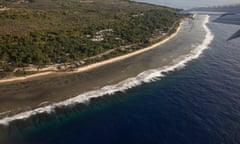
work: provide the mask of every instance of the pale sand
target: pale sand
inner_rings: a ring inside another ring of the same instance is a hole
[[[5,8],[0,8],[0,11],[6,11],[11,9],[9,8],[3,7]]]
[[[52,71],[35,74],[27,76],[21,77],[15,77],[6,79],[2,79],[1,78],[0,83],[2,83],[17,81],[26,80],[28,79],[35,78],[43,76],[46,76],[52,74],[57,74],[55,73],[62,74],[71,74],[76,73],[83,72],[96,68],[112,63],[123,60],[130,57],[140,54],[155,48],[167,42],[176,36],[179,32],[181,28],[182,23],[180,23],[180,25],[175,32],[168,37],[161,41],[148,47],[144,48],[141,49],[124,55],[113,58],[99,62],[92,64],[81,67],[76,70],[72,72],[54,72]]]

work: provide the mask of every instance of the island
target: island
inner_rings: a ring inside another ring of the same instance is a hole
[[[125,0],[34,0],[0,0],[0,35],[0,80],[6,80],[18,77],[24,77],[35,74],[39,76],[47,74],[51,72],[78,72],[86,66],[114,58],[143,49],[159,42],[167,38],[175,32],[179,26],[181,21],[185,16],[178,13],[179,9],[172,8]]]

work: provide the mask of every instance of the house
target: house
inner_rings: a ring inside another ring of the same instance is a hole
[[[95,36],[95,37],[91,39],[91,41],[96,42],[103,41],[104,39],[105,38],[101,35],[102,36]]]
[[[57,65],[58,64],[61,64],[62,62],[62,60],[60,58],[56,60]]]
[[[105,37],[111,35],[113,33],[113,29],[105,29],[101,30],[97,32],[96,32],[95,36],[90,40],[94,42],[99,42],[104,40]]]
[[[86,63],[83,61],[77,61],[76,63],[75,61],[75,66],[78,67],[79,67],[84,64]]]

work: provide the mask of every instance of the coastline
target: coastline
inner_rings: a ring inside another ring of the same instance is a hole
[[[119,56],[115,57],[105,60],[92,64],[87,65],[76,69],[75,71],[69,72],[56,72],[52,71],[44,72],[39,73],[26,76],[9,78],[5,79],[0,79],[0,84],[4,84],[4,83],[20,81],[27,80],[34,78],[37,78],[54,74],[71,74],[83,72],[91,70],[108,64],[120,61],[133,56],[138,55],[145,52],[153,49],[167,42],[176,36],[179,32],[181,28],[182,22],[182,20],[179,24],[178,28],[175,30],[176,31],[159,42],[156,43],[149,46],[145,48],[142,48],[133,52]]]
[[[69,73],[77,73],[87,71],[104,65],[116,62],[133,56],[138,55],[145,52],[155,48],[158,46],[159,46],[167,42],[176,36],[179,32],[180,31],[182,22],[181,22],[175,32],[169,36],[159,42],[156,43],[145,48],[140,49],[136,51],[126,54],[106,60],[99,62],[93,64],[87,65],[83,67],[78,68],[76,71],[72,72]]]
[[[210,29],[206,25],[209,21],[209,16],[205,16],[203,20],[202,26],[206,33],[204,35],[203,39],[199,40],[202,42],[200,44],[192,49],[189,54],[184,55],[184,58],[179,61],[175,63],[170,63],[164,67],[160,67],[156,69],[149,69],[138,74],[137,76],[131,77],[128,76],[128,78],[122,81],[112,84],[105,84],[96,89],[92,90],[88,90],[82,93],[81,92],[73,96],[74,97],[65,98],[61,100],[61,96],[55,93],[55,97],[60,97],[60,100],[54,101],[47,95],[46,99],[43,99],[43,93],[40,93],[41,98],[41,102],[38,101],[39,107],[34,107],[30,109],[29,108],[22,111],[19,111],[7,114],[1,113],[3,114],[0,119],[0,125],[7,125],[11,122],[15,120],[19,120],[28,118],[34,115],[45,113],[50,113],[56,109],[54,108],[59,108],[71,105],[87,102],[93,98],[96,98],[107,95],[111,95],[115,93],[120,91],[124,91],[130,88],[140,85],[145,82],[147,83],[156,80],[156,78],[164,77],[167,72],[173,71],[177,69],[185,67],[188,62],[199,57],[205,49],[207,49],[209,45],[212,41],[214,37]],[[88,84],[89,80],[87,75],[83,75],[82,79],[83,81],[80,81],[83,85],[76,85],[83,89]],[[101,80],[110,77],[108,75],[104,77],[97,77]],[[95,77],[91,77],[98,85],[99,84]],[[28,97],[24,94],[23,99],[27,101]],[[61,78],[61,80],[64,84],[66,81]],[[33,97],[34,101],[36,101],[36,97]],[[30,98],[28,102],[32,102]],[[20,95],[15,98],[20,98]],[[79,79],[75,80],[79,82]],[[27,87],[23,85],[25,89]],[[77,77],[72,77],[75,79]],[[61,95],[63,93],[60,91]],[[89,74],[93,75],[94,73]],[[73,91],[70,92],[73,94]],[[87,79],[88,81],[84,81]],[[72,87],[68,87],[68,89],[70,88]],[[21,88],[18,90],[22,90]],[[30,88],[33,90],[35,89]],[[91,85],[92,84],[90,80]],[[184,47],[179,47],[182,48]],[[110,72],[113,73],[115,72]],[[16,93],[18,92],[13,92]],[[8,110],[10,109],[5,109]]]

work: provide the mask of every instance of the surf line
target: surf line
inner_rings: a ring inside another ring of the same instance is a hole
[[[0,120],[0,125],[7,125],[11,122],[17,120],[23,120],[35,115],[43,113],[49,113],[53,112],[55,108],[59,108],[59,107],[75,105],[80,103],[84,103],[89,101],[93,98],[95,98],[107,95],[111,95],[117,92],[121,92],[126,91],[126,90],[140,85],[144,83],[148,83],[157,80],[166,75],[166,73],[185,67],[187,63],[193,60],[198,58],[203,52],[203,51],[209,47],[214,38],[214,36],[211,31],[207,26],[210,17],[207,15],[204,20],[203,23],[203,27],[206,33],[205,37],[200,45],[199,45],[194,49],[180,61],[172,65],[162,67],[162,68],[148,70],[141,73],[134,77],[129,78],[115,85],[111,85],[100,88],[102,89],[87,92],[61,102],[56,103],[38,108],[33,110],[20,113],[9,117],[5,117],[1,119]]]

